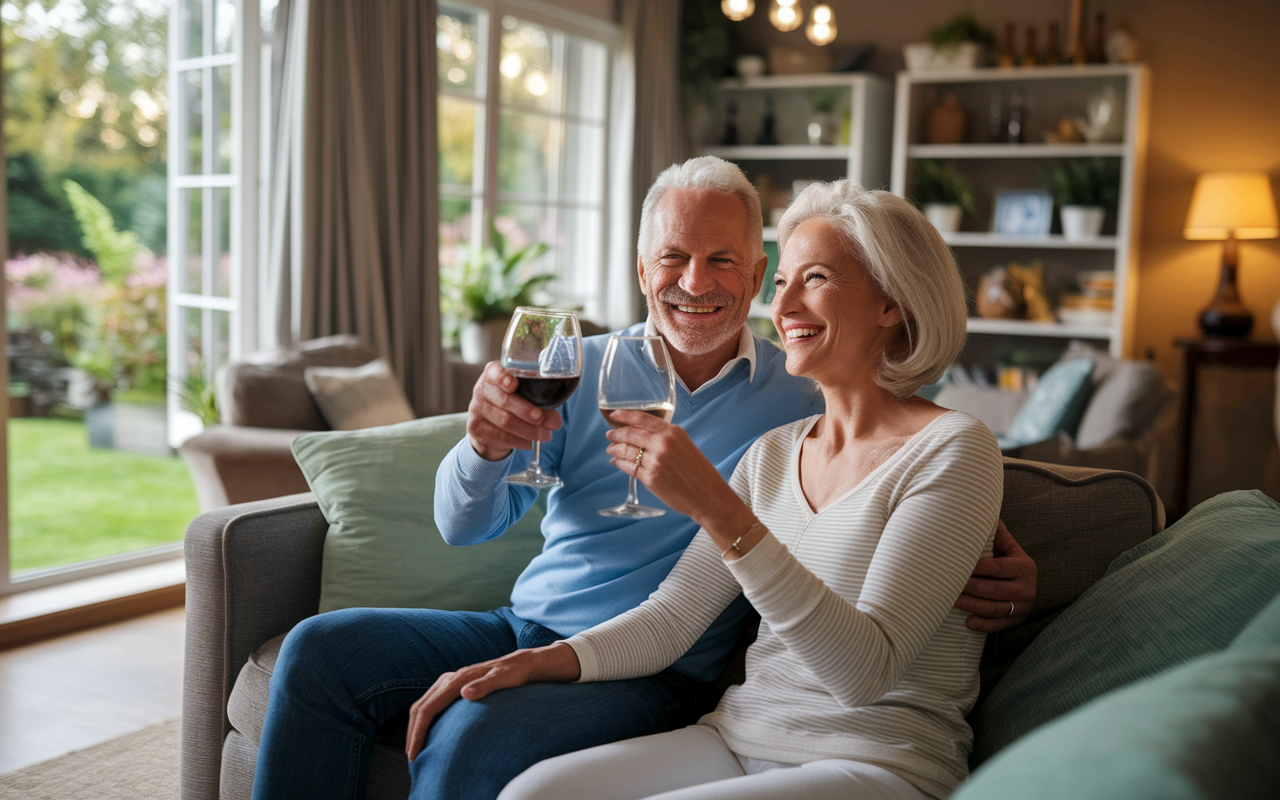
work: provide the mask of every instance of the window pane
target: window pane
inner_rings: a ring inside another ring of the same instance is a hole
[[[549,173],[552,150],[552,122],[543,116],[505,110],[501,114],[498,175],[499,191],[506,193],[533,194],[545,197],[550,189]]]
[[[215,370],[228,362],[230,350],[230,312],[211,310],[207,312],[210,316],[211,327],[209,331],[212,341],[207,357],[212,360],[212,368]]]
[[[477,172],[474,167],[475,154],[477,150],[475,139],[477,117],[483,111],[477,102],[441,94],[438,98],[439,180],[442,185],[470,190]]]
[[[440,87],[466,91],[483,96],[483,52],[481,18],[483,13],[442,5],[438,9],[437,25],[438,80]]]
[[[180,315],[181,321],[180,340],[179,345],[182,349],[187,374],[196,374],[204,368],[203,353],[203,313],[201,309],[189,308],[183,308]]]
[[[181,284],[178,291],[190,293],[202,293],[203,233],[203,189],[180,189],[179,194],[180,211],[184,216],[186,231],[184,251],[184,259],[180,274]]]
[[[236,0],[217,0],[214,6],[214,53],[228,53],[233,51],[233,40],[236,22]]]
[[[500,82],[500,102],[507,105],[514,102],[530,104],[549,109],[554,107],[557,79],[553,72],[553,33],[541,26],[506,15],[502,22],[501,50],[499,62]]]
[[[551,252],[537,263],[543,269],[549,269],[557,256],[556,247],[559,243],[554,233],[551,209],[537,204],[507,202],[501,204],[493,223],[505,237],[509,250],[515,250],[537,242],[544,242],[552,246]]]
[[[562,199],[598,205],[603,202],[603,185],[602,176],[605,172],[604,152],[605,136],[603,128],[597,125],[566,123],[566,140],[562,162],[559,195]]]
[[[189,58],[203,55],[203,0],[182,0],[180,11],[181,15],[180,26],[185,35],[182,37],[184,46],[180,56]]]
[[[213,72],[216,93],[214,100],[217,123],[217,144],[213,169],[215,173],[228,174],[232,171],[231,159],[233,142],[232,133],[232,67],[228,65],[215,68]]]
[[[597,121],[603,121],[606,110],[608,63],[606,47],[596,42],[569,37],[566,42],[565,76],[566,80],[564,109],[567,114]]]
[[[439,259],[442,270],[453,269],[465,259],[467,250],[472,239],[473,218],[479,218],[483,201],[479,198],[440,196],[439,242]]]
[[[182,174],[200,174],[202,167],[203,131],[202,92],[202,80],[203,70],[192,70],[182,74],[181,85],[182,104],[179,112],[182,116],[182,122],[186,130],[186,147],[184,152],[180,154],[180,168]]]
[[[584,305],[589,313],[598,313],[594,307],[603,270],[602,234],[603,230],[603,219],[601,210],[561,209],[560,214],[560,231],[556,241],[557,269],[560,278],[557,284],[557,301]]]
[[[215,228],[217,232],[216,242],[218,242],[217,259],[214,269],[213,294],[229,298],[231,291],[231,188],[212,189],[216,201],[215,208],[216,213]]]

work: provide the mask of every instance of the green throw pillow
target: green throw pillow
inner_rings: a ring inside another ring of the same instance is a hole
[[[1255,649],[1275,646],[1280,647],[1280,595],[1278,595],[1239,633],[1228,649],[1237,650]]]
[[[292,449],[330,527],[324,544],[320,612],[351,607],[409,607],[457,610],[488,610],[509,604],[510,591],[517,575],[541,549],[543,541],[539,526],[544,507],[541,501],[503,535],[486,543],[464,547],[447,545],[433,522],[434,478],[441,460],[465,434],[465,414],[451,414],[363,430],[308,433],[296,439]]]
[[[1019,740],[982,767],[950,797],[955,800],[1271,800],[1280,784],[1280,646],[1212,654],[1099,699]]]
[[[1249,621],[1280,592],[1280,505],[1256,490],[1225,493],[1200,504],[1174,526],[1119,556],[1100,580],[1050,624],[1014,662],[972,719],[975,739],[971,762],[977,765],[1023,735],[1101,695],[1200,656],[1225,649]]]
[[[1003,435],[997,438],[1000,449],[1009,449],[1047,440],[1062,432],[1074,437],[1092,390],[1089,378],[1093,368],[1093,360],[1082,358],[1056,363],[1042,375]]]

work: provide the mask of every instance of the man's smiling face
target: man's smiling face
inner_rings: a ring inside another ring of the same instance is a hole
[[[674,350],[687,355],[705,355],[736,341],[749,310],[751,299],[758,293],[767,261],[759,256],[759,245],[747,241],[747,209],[737,197],[717,192],[682,189],[667,190],[655,212],[647,253],[641,253],[638,267],[640,282],[654,325]]]

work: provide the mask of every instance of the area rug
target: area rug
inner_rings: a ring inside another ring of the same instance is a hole
[[[6,800],[177,800],[179,788],[179,752],[180,718],[174,718],[126,735],[1,775],[0,780],[0,796]]]

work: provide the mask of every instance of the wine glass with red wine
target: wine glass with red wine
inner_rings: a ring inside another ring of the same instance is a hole
[[[501,366],[518,379],[516,393],[545,411],[557,408],[564,403],[577,387],[580,380],[583,361],[582,339],[578,320],[572,311],[519,306],[515,311],[505,336],[502,351]],[[506,478],[506,482],[540,489],[563,485],[558,477],[542,470],[540,466],[540,442],[535,439],[532,443],[532,458],[529,469]]]
[[[668,422],[673,418],[676,398],[675,376],[664,340],[658,336],[626,336],[614,335],[608,340],[599,376],[598,404],[605,421],[613,427],[621,427],[623,423],[614,421],[609,414],[617,410],[633,410],[645,412]],[[598,511],[601,516],[644,518],[662,515],[664,510],[642,505],[638,501],[636,476],[631,475],[627,499],[623,504]]]

